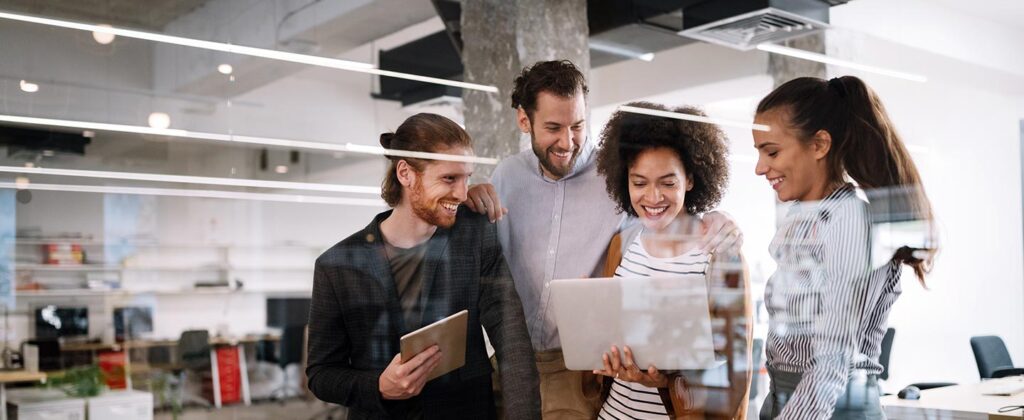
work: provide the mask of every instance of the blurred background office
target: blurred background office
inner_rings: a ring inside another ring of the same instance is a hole
[[[344,418],[344,410],[312,400],[304,389],[304,333],[315,258],[328,247],[366,225],[385,206],[378,193],[386,165],[377,137],[419,111],[439,113],[463,124],[474,138],[479,157],[501,159],[528,146],[515,127],[508,98],[513,76],[523,67],[541,59],[570,58],[588,74],[591,142],[619,105],[636,100],[700,106],[720,124],[730,138],[731,183],[721,206],[743,230],[755,304],[763,299],[764,282],[776,267],[766,251],[782,212],[767,181],[754,175],[755,153],[749,127],[757,101],[779,84],[795,77],[857,75],[879,93],[916,161],[937,216],[942,250],[926,290],[908,273],[890,319],[893,333],[882,390],[893,394],[914,383],[922,387],[921,406],[933,392],[978,396],[988,391],[966,388],[1024,361],[1024,235],[1021,168],[1024,161],[1024,3],[1013,0],[568,0],[430,0],[172,0],[0,0],[0,301],[3,305],[4,413],[22,418],[41,410],[89,410],[91,418],[165,418],[184,410],[186,418]],[[892,396],[886,409],[891,418],[913,417],[915,406]],[[767,386],[762,372],[756,375],[749,413],[755,413]],[[1024,388],[1010,388],[1008,397],[978,404],[1024,405]],[[87,384],[94,377],[96,392],[63,392],[60,383]],[[767,315],[758,304],[754,337],[765,338]],[[494,164],[480,163],[475,180],[485,181]]]

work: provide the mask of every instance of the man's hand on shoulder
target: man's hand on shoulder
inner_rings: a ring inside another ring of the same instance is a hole
[[[407,362],[402,363],[400,354],[396,355],[381,375],[379,379],[379,390],[383,399],[388,400],[402,400],[414,397],[420,393],[425,385],[430,372],[437,367],[441,360],[441,352],[436,345],[421,352]]]
[[[717,211],[713,211],[705,214],[702,219],[702,227],[701,249],[705,252],[713,252],[717,253],[732,252],[739,252],[743,242],[743,237],[742,232],[731,216],[724,212]]]
[[[463,203],[473,211],[481,214],[485,214],[492,223],[501,220],[502,217],[508,213],[508,209],[502,206],[496,190],[492,184],[485,183],[483,184],[476,184],[469,187],[467,195],[467,200]]]

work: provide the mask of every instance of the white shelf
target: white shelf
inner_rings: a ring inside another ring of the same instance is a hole
[[[122,267],[118,265],[89,264],[71,265],[28,264],[15,264],[15,270],[34,271],[70,272],[99,271],[118,271],[122,269]]]
[[[12,244],[19,245],[30,245],[71,244],[85,246],[102,246],[106,245],[117,246],[131,246],[143,248],[173,248],[178,249],[185,248],[208,249],[297,249],[320,250],[328,249],[330,245],[294,244],[238,244],[216,243],[211,244],[193,243],[169,243],[147,242],[107,242],[89,239],[76,240],[72,239],[55,239],[51,240],[39,239],[15,239]],[[0,243],[10,243],[13,241],[5,240]]]
[[[126,290],[122,289],[110,290],[78,289],[34,290],[15,291],[15,298],[52,297],[62,297],[67,296],[71,297],[88,296],[104,297],[109,296],[153,295],[164,296],[178,296],[185,295],[189,296],[204,295],[256,294],[298,296],[308,296],[312,293],[311,289],[278,290],[245,289],[231,290],[224,288],[211,288],[205,289],[163,290]]]

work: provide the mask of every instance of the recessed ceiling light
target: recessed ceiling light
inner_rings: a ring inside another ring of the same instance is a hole
[[[25,92],[29,93],[33,93],[38,92],[39,88],[38,84],[26,81],[27,80],[20,80],[20,89]]]
[[[161,112],[154,112],[149,115],[148,119],[148,123],[151,128],[158,129],[167,129],[170,125],[170,117],[168,114]]]
[[[279,174],[286,174],[288,171],[288,167],[284,165],[277,165],[275,168],[275,172]]]
[[[228,64],[221,64],[217,67],[217,71],[222,74],[227,75],[228,75],[232,74],[233,70],[233,69],[232,65]]]
[[[97,29],[93,30],[92,35],[94,40],[98,43],[104,45],[110,44],[116,37],[114,33],[110,32],[98,28],[113,28],[110,26],[112,25],[104,24],[95,25]]]

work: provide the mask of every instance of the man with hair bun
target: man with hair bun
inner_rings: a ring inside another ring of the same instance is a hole
[[[382,197],[392,209],[377,215],[368,226],[325,251],[316,261],[309,321],[308,382],[310,390],[321,400],[347,406],[350,419],[411,419],[454,418],[491,419],[497,417],[491,381],[492,368],[486,352],[483,332],[485,328],[500,363],[505,419],[535,419],[540,417],[539,382],[521,304],[498,242],[496,227],[484,217],[460,206],[467,196],[467,183],[473,169],[472,163],[389,156],[389,166],[382,187]],[[387,149],[455,155],[472,156],[471,140],[464,130],[452,121],[439,115],[422,113],[409,118],[393,133],[381,134],[380,142]],[[441,350],[436,345],[405,361],[400,354],[400,337],[465,309],[469,312],[464,366],[431,381],[426,380],[441,361]]]

